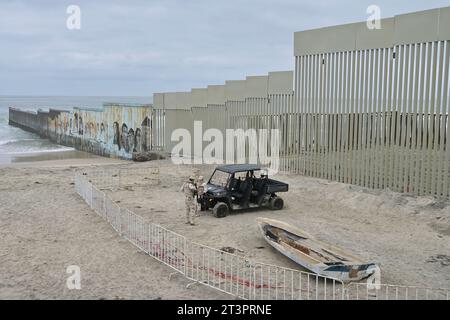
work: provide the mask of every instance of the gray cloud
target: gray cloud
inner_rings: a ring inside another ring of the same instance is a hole
[[[62,1],[16,1],[0,2],[0,94],[35,95],[137,95],[150,96],[153,92],[187,90],[191,88],[223,83],[226,79],[242,79],[247,75],[263,74],[271,71],[293,69],[293,32],[317,27],[365,20],[367,6],[374,3],[380,6],[384,17],[402,13],[450,5],[449,1],[418,1],[408,0],[386,1],[346,0],[340,1],[270,0],[172,0],[88,1],[84,0]],[[72,31],[66,29],[66,7],[71,4],[80,5],[82,12],[82,30]]]

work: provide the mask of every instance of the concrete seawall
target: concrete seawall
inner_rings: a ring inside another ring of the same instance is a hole
[[[41,125],[41,121],[40,119],[42,116],[41,112],[24,111],[18,110],[20,109],[9,108],[9,125],[15,126],[27,131],[38,134],[42,137],[47,137],[42,134],[47,131]]]
[[[71,111],[51,109],[47,111],[39,110],[35,112],[22,110],[14,108],[9,108],[9,124],[38,135],[55,143],[102,156],[125,159],[132,159],[133,154],[139,154],[153,150],[152,119],[152,105],[105,104],[102,109],[93,109],[75,108]]]

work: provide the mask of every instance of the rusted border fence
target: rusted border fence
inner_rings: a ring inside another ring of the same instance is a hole
[[[141,250],[195,283],[199,283],[242,299],[287,300],[312,300],[381,299],[430,299],[449,300],[450,290],[381,284],[378,289],[372,289],[365,283],[357,283],[345,284],[338,280],[306,272],[252,261],[244,257],[199,244],[184,237],[157,224],[147,222],[144,218],[125,208],[121,208],[105,191],[126,187],[138,178],[146,178],[137,184],[143,186],[152,184],[160,177],[148,178],[152,176],[159,176],[159,168],[127,169],[104,168],[75,173],[75,190],[97,214],[110,223],[114,230]],[[129,180],[120,179],[121,175]]]

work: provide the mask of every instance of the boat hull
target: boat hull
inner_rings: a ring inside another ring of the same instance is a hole
[[[266,242],[279,252],[304,268],[312,272],[322,276],[340,280],[345,282],[358,281],[365,279],[380,272],[379,266],[374,263],[365,263],[361,260],[347,253],[340,249],[316,240],[305,232],[279,221],[270,219],[260,218],[258,220],[260,230]],[[328,262],[318,260],[311,256],[312,246],[317,253],[320,249],[331,256],[342,258],[338,261]],[[286,240],[273,234],[277,230],[281,230],[291,237],[295,236],[299,239],[296,243],[289,239]],[[309,246],[302,243],[308,241]]]

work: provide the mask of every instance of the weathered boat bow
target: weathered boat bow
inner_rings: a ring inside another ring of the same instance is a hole
[[[316,239],[304,231],[286,223],[268,218],[257,218],[259,228],[264,238],[271,246],[284,255],[305,268],[320,275],[337,279],[347,282],[354,281],[359,281],[377,273],[380,274],[380,268],[378,264],[365,262],[360,258],[356,257],[340,248]]]

